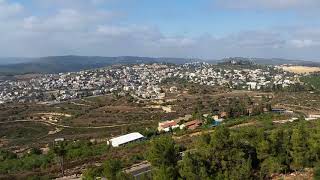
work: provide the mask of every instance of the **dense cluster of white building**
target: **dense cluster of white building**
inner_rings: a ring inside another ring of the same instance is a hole
[[[285,72],[280,71],[272,67],[261,69],[250,69],[228,68],[215,65],[211,65],[206,63],[190,63],[182,65],[155,64],[121,65],[99,69],[65,73],[43,75],[43,76],[29,80],[21,80],[15,81],[9,80],[0,82],[0,103],[9,102],[56,102],[90,96],[100,95],[115,92],[122,94],[129,93],[138,98],[149,99],[160,99],[166,96],[162,90],[161,83],[168,78],[177,78],[186,80],[190,82],[204,85],[217,86],[227,86],[231,88],[236,88],[254,90],[258,90],[264,87],[272,85],[280,85],[285,87],[295,83],[295,78]]]
[[[287,87],[296,83],[298,78],[287,72],[282,71],[272,66],[270,66],[259,69],[234,68],[227,68],[223,67],[215,66],[205,63],[201,63],[192,71],[187,71],[183,76],[187,76],[190,81],[196,83],[207,85],[218,85],[222,86],[227,85],[231,88],[243,89],[254,90],[259,90],[262,88],[275,86],[279,85],[282,87]],[[190,68],[190,63],[183,66]]]

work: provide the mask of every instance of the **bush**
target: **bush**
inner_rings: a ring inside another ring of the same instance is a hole
[[[314,169],[314,180],[320,180],[320,166],[319,166],[315,168]]]
[[[103,168],[101,167],[90,167],[86,169],[82,176],[82,179],[85,180],[94,180],[98,177],[101,177],[102,175]]]

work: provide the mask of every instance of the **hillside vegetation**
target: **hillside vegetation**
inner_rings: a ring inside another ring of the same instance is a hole
[[[310,76],[305,76],[300,78],[301,81],[311,86],[315,89],[320,90],[320,75],[308,75]]]
[[[319,167],[320,160],[319,158],[320,150],[319,141],[320,129],[319,122],[308,122],[301,121],[281,126],[246,127],[235,129],[230,129],[224,126],[220,126],[210,134],[203,135],[199,138],[194,140],[193,145],[194,148],[188,149],[183,153],[182,157],[178,154],[181,150],[181,145],[177,144],[170,136],[162,136],[158,138],[152,139],[147,151],[145,157],[153,166],[152,173],[148,176],[146,176],[142,179],[160,179],[185,179],[183,180],[210,179],[271,179],[275,176],[281,174],[286,174],[299,171],[302,172],[308,168]],[[104,162],[112,166],[95,169],[89,169],[84,173],[86,179],[93,179],[96,177],[112,177],[117,180],[124,179],[134,179],[129,175],[125,175],[120,171],[113,171],[112,173],[107,169],[118,169],[120,162],[114,163],[111,159]],[[319,172],[317,168],[314,176],[316,180]],[[95,173],[88,173],[89,170]]]

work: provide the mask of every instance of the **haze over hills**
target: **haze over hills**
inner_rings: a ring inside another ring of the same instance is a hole
[[[319,66],[319,63],[310,61],[292,60],[276,58],[271,59],[261,58],[245,58],[241,57],[227,58],[220,60],[209,60],[190,58],[171,58],[163,57],[159,58],[155,57],[148,57],[126,56],[112,57],[90,56],[71,56],[53,56],[49,57],[29,58],[0,58],[0,74],[5,75],[17,74],[36,73],[54,73],[76,71],[84,70],[88,69],[99,68],[111,65],[120,64],[152,63],[161,62],[169,63],[180,64],[191,62],[200,61],[216,64],[216,63],[231,60],[236,60],[251,61],[257,64],[269,64],[273,65],[284,64],[293,64],[315,66]]]
[[[181,64],[193,61],[191,59],[179,58],[162,58],[140,57],[129,56],[111,57],[87,56],[50,56],[52,57],[29,58],[0,58],[0,74],[14,74],[37,73],[54,73],[76,71],[103,67],[116,64],[126,64],[147,63],[164,62]]]
[[[18,57],[0,57],[0,66],[7,65],[16,64],[29,62],[34,60],[34,58]]]
[[[319,62],[311,61],[299,60],[295,60],[279,58],[255,58],[237,57],[231,57],[229,58],[225,58],[216,62],[220,63],[218,62],[224,62],[233,60],[238,61],[250,61],[257,64],[266,65],[273,65],[290,64],[296,65],[313,66],[319,66],[320,64]]]

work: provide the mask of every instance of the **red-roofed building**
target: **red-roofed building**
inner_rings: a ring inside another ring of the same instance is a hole
[[[179,126],[176,121],[173,120],[171,121],[160,122],[158,126],[158,130],[159,132],[163,131],[168,132],[170,131],[170,127],[172,129],[178,128]]]
[[[202,125],[202,121],[198,120],[192,120],[194,121],[190,121],[184,124],[187,129],[193,130],[197,128]]]

